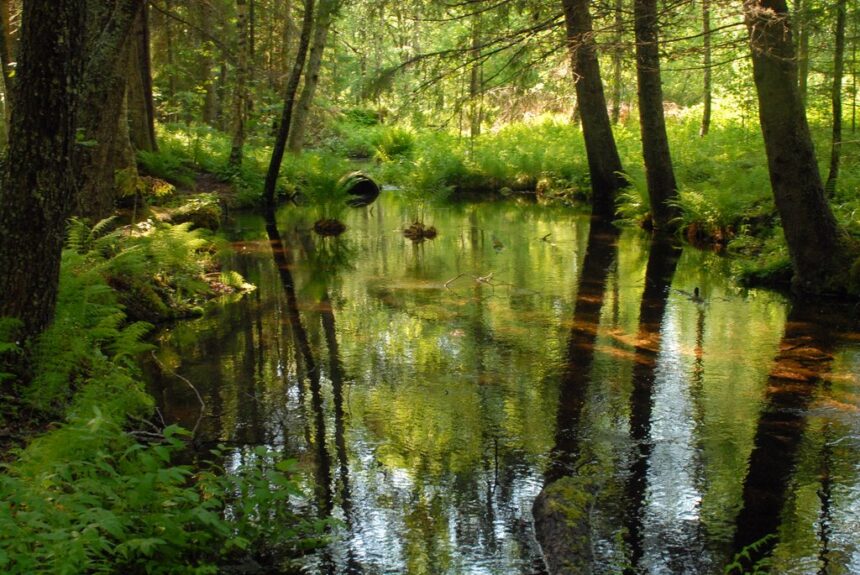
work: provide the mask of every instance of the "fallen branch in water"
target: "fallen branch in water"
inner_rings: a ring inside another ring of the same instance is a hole
[[[201,422],[205,414],[206,406],[205,402],[197,389],[187,378],[167,368],[157,357],[154,350],[151,350],[151,355],[153,359],[162,371],[179,379],[186,383],[189,386],[196,396],[200,405],[200,413],[191,432],[191,437],[194,438]]]

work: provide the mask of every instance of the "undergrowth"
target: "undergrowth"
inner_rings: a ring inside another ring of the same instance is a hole
[[[151,347],[144,339],[152,325],[128,320],[118,292],[107,282],[112,273],[147,275],[168,269],[186,289],[196,289],[199,252],[205,241],[182,226],[163,227],[145,236],[123,236],[123,231],[105,232],[110,222],[104,222],[96,229],[73,223],[68,249],[64,252],[55,320],[31,349],[32,381],[25,386],[4,381],[4,393],[18,385],[16,393],[29,413],[42,413],[55,422],[0,468],[0,571],[11,575],[101,573],[193,574],[218,573],[218,566],[266,550],[271,560],[317,542],[326,525],[302,520],[290,513],[289,498],[302,495],[291,476],[295,465],[260,447],[242,469],[228,473],[219,465],[225,454],[216,450],[202,470],[174,463],[186,448],[187,433],[173,426],[162,430],[148,421],[154,405],[142,382],[138,358]],[[0,321],[0,352],[17,353],[13,321]]]

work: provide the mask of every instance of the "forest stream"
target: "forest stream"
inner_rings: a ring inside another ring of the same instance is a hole
[[[309,496],[295,502],[306,514],[339,519],[330,544],[304,558],[307,573],[546,574],[539,538],[552,566],[554,552],[570,554],[580,573],[719,573],[744,549],[768,548],[775,573],[860,573],[860,336],[848,310],[794,305],[776,292],[739,288],[730,278],[731,260],[713,253],[651,241],[642,230],[594,224],[580,211],[511,201],[426,208],[422,219],[440,232],[437,238],[415,244],[401,233],[414,219],[414,207],[386,192],[373,207],[349,210],[341,238],[320,238],[295,207],[281,210],[274,228],[255,214],[237,214],[221,233],[235,248],[225,265],[259,288],[243,298],[213,308],[202,318],[181,322],[157,334],[159,362],[169,370],[149,369],[151,389],[164,419],[195,429],[200,449],[227,445],[228,469],[256,456],[260,444],[297,459]],[[535,499],[549,506],[548,516],[534,521]]]

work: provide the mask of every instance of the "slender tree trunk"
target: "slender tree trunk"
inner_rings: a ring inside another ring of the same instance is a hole
[[[3,140],[6,141],[11,120],[12,111],[11,98],[11,92],[13,91],[14,81],[12,64],[15,57],[14,43],[12,33],[11,0],[0,0],[0,65],[4,90],[4,120]]]
[[[836,6],[837,14],[835,36],[834,59],[834,74],[831,92],[832,110],[832,128],[831,151],[828,177],[825,189],[831,198],[835,192],[839,171],[842,136],[842,85],[844,69],[845,35],[847,0],[838,0]]]
[[[128,122],[132,144],[136,150],[153,151],[157,149],[154,122],[154,108],[152,96],[152,84],[149,43],[149,37],[148,8],[144,8],[139,14],[133,30],[130,45],[129,70],[127,89],[127,96]]]
[[[204,123],[212,127],[217,127],[218,115],[218,99],[217,88],[213,73],[214,51],[215,47],[211,41],[204,39],[203,54],[201,65],[203,78],[201,83],[205,92],[202,118]],[[213,30],[215,26],[213,15],[213,6],[208,2],[199,2],[200,20],[203,30]]]
[[[303,88],[295,109],[288,137],[287,149],[293,153],[299,153],[303,147],[307,125],[319,80],[324,51],[327,44],[327,39],[337,5],[337,0],[321,0],[318,5],[317,16],[314,26],[313,40],[309,52]]]
[[[615,0],[614,9],[614,44],[612,53],[613,69],[613,76],[612,83],[613,89],[612,98],[611,121],[614,125],[619,122],[622,102],[622,66],[624,54],[623,45],[623,31],[624,27],[623,14],[623,0]]]
[[[173,39],[173,29],[171,17],[164,17],[164,32],[166,48],[166,56],[168,85],[167,96],[168,103],[170,107],[169,115],[172,119],[175,115],[174,105],[175,106],[177,90],[176,69]],[[165,0],[165,8],[168,13],[173,13],[172,0]]]
[[[703,65],[704,69],[703,80],[703,109],[702,122],[700,130],[700,136],[705,137],[708,133],[710,128],[712,107],[712,74],[711,67],[712,63],[711,42],[711,0],[702,0],[703,34]]]
[[[673,169],[664,115],[659,56],[657,10],[657,0],[634,0],[634,7],[639,109],[641,136],[648,191],[651,207],[651,218],[654,228],[659,229],[669,228],[673,219],[678,215],[678,210],[671,202],[677,198],[677,187]]]
[[[833,284],[848,265],[846,250],[832,212],[826,200],[803,104],[797,86],[797,68],[785,0],[745,0],[744,15],[749,30],[755,83],[758,95],[760,120],[764,138],[772,187],[794,269],[794,286],[797,291],[815,293],[846,287]]]
[[[20,52],[17,69],[14,99],[15,112],[10,131],[11,135],[7,156],[0,173],[0,270],[0,317],[13,317],[22,321],[21,337],[25,340],[40,333],[52,320],[56,302],[60,260],[67,219],[75,202],[76,189],[72,160],[76,140],[77,92],[83,77],[82,62],[84,27],[84,8],[78,0],[27,0],[24,8]]]
[[[84,82],[76,89],[80,96],[78,111],[78,130],[86,144],[77,147],[77,162],[79,189],[77,213],[94,221],[104,218],[112,213],[116,196],[114,180],[118,147],[125,145],[119,136],[117,128],[121,116],[127,81],[132,28],[145,4],[145,0],[118,0],[115,4],[107,5],[101,0],[87,0],[86,57]]]
[[[801,100],[804,106],[807,100],[808,86],[809,58],[809,28],[810,24],[808,16],[809,11],[808,7],[803,0],[795,0],[795,14],[797,30],[797,51],[798,75],[797,84]],[[806,0],[807,3],[811,0]]]
[[[611,218],[615,213],[615,197],[617,190],[625,186],[625,181],[621,175],[622,167],[613,134],[605,100],[588,0],[563,0],[568,45],[571,52],[577,99],[585,142],[593,195],[593,214]]]
[[[313,25],[315,0],[305,0],[305,13],[303,19],[298,49],[293,68],[286,86],[283,110],[278,132],[264,186],[263,195],[266,210],[269,215],[273,215],[275,204],[275,190],[291,124],[296,96],[307,56]]]
[[[237,55],[236,84],[233,100],[232,136],[231,151],[229,158],[229,165],[235,168],[241,167],[244,143],[246,136],[245,124],[247,107],[248,55],[248,6],[246,0],[236,0],[238,45]]]
[[[472,138],[479,136],[481,132],[482,114],[480,99],[482,94],[481,77],[482,63],[480,59],[481,25],[481,14],[476,14],[472,19],[472,32],[470,57],[473,61],[470,71],[469,98],[470,136]]]

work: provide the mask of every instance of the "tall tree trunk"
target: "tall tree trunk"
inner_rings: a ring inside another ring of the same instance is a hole
[[[797,67],[785,0],[745,0],[744,15],[749,32],[755,83],[758,95],[760,121],[764,139],[773,191],[793,265],[795,289],[802,292],[821,292],[840,287],[832,284],[847,265],[845,247],[832,212],[826,200],[804,108],[797,86]]]
[[[473,61],[470,71],[469,98],[470,136],[472,138],[479,136],[481,132],[482,117],[482,109],[481,105],[482,89],[481,83],[482,65],[480,58],[481,26],[481,14],[477,14],[472,17],[472,24],[471,47],[469,54]]]
[[[3,140],[6,141],[12,115],[11,94],[14,84],[13,69],[12,65],[15,57],[15,41],[12,33],[11,0],[0,0],[0,69],[4,90],[4,119]]]
[[[266,210],[269,215],[273,215],[275,204],[275,190],[286,146],[286,142],[291,125],[296,96],[307,56],[313,25],[315,0],[304,0],[305,10],[295,62],[285,90],[284,105],[277,135],[264,186],[263,195]]]
[[[112,213],[116,196],[114,180],[118,147],[125,145],[119,136],[117,128],[122,112],[127,80],[132,26],[145,5],[145,0],[121,0],[108,4],[100,0],[87,0],[86,57],[84,80],[78,90],[80,101],[78,108],[78,129],[86,144],[77,147],[77,160],[79,191],[77,213],[94,221],[104,218]]]
[[[700,131],[700,136],[705,137],[708,133],[710,128],[712,107],[712,74],[711,67],[712,63],[711,40],[711,0],[702,0],[703,62],[704,71],[703,78],[703,108],[702,121]]]
[[[624,24],[623,17],[623,0],[615,0],[614,9],[614,44],[612,53],[613,69],[613,76],[612,83],[613,89],[612,98],[611,121],[614,125],[619,122],[621,109],[622,97],[622,67],[624,52],[622,44]]]
[[[795,17],[797,21],[798,36],[797,41],[797,52],[796,56],[798,65],[797,81],[801,101],[805,107],[807,99],[808,89],[809,56],[809,44],[810,32],[809,9],[806,3],[802,0],[795,0]],[[806,0],[807,3],[811,0]]]
[[[203,53],[201,64],[203,77],[202,84],[205,92],[202,116],[204,123],[212,127],[217,127],[218,117],[218,98],[216,82],[213,76],[213,66],[215,45],[209,40],[204,38]],[[204,30],[214,30],[215,25],[213,15],[213,6],[208,2],[202,2],[198,3],[200,21]]]
[[[832,196],[835,192],[839,172],[840,156],[842,140],[842,85],[844,68],[845,34],[847,0],[838,0],[836,6],[837,14],[835,35],[833,84],[831,90],[832,112],[832,130],[831,149],[828,179],[826,183],[826,189],[828,196]]]
[[[613,135],[602,84],[588,0],[563,0],[568,43],[571,54],[577,99],[577,108],[580,112],[583,133],[588,160],[593,198],[593,214],[612,218],[615,213],[615,197],[617,190],[625,186],[625,181],[621,175],[622,166]]]
[[[307,66],[303,88],[295,109],[288,137],[287,149],[294,154],[302,151],[307,126],[313,101],[319,82],[320,71],[328,35],[333,19],[334,13],[338,6],[338,0],[321,0],[318,6],[317,16],[314,26],[313,40],[309,52]]]
[[[128,121],[131,140],[135,150],[155,151],[157,147],[154,124],[154,110],[152,90],[151,64],[149,42],[149,27],[148,8],[144,8],[139,14],[134,26],[130,46],[129,69],[127,92]]]
[[[237,32],[238,43],[236,73],[237,77],[233,102],[232,135],[231,151],[229,158],[229,165],[234,168],[240,167],[242,162],[244,144],[246,136],[245,124],[247,108],[248,54],[248,8],[246,0],[236,0],[237,14]]]
[[[658,37],[657,0],[634,0],[634,8],[639,108],[641,137],[653,226],[657,229],[669,228],[673,219],[678,215],[678,210],[670,201],[677,199],[677,187],[673,169],[664,116],[660,68]]]
[[[167,99],[170,109],[168,115],[172,120],[175,115],[174,107],[176,102],[177,86],[176,71],[175,54],[173,40],[173,23],[170,17],[165,16],[164,21],[164,33],[165,41],[167,70],[166,70],[168,81]],[[167,13],[173,13],[172,0],[165,0],[165,9]]]
[[[16,88],[13,95],[15,111],[12,121],[9,149],[0,174],[0,256],[0,317],[13,317],[22,321],[21,337],[27,339],[40,333],[52,320],[57,296],[60,260],[67,219],[75,202],[76,189],[72,160],[76,138],[77,92],[83,77],[82,62],[84,27],[84,8],[78,0],[27,0],[24,8],[19,63],[16,76]]]

